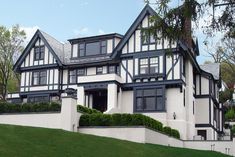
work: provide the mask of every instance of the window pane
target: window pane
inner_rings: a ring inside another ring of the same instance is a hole
[[[70,81],[69,79],[70,83],[76,83],[76,76],[72,76],[74,75],[70,76]]]
[[[101,52],[102,54],[106,54],[107,52],[107,47],[101,47]]]
[[[78,69],[77,71],[77,75],[80,76],[86,75],[85,74],[85,69]]]
[[[106,41],[102,41],[101,44],[101,46],[106,46]]]
[[[157,110],[160,111],[164,110],[163,98],[161,97],[157,97]]]
[[[39,83],[39,72],[33,72],[33,85],[38,85]]]
[[[150,43],[155,43],[155,39],[153,35],[150,35]]]
[[[150,64],[154,64],[158,63],[158,57],[153,57],[155,58],[150,58]]]
[[[155,110],[155,97],[146,97],[145,100],[145,110]]]
[[[95,42],[93,43],[87,43],[86,46],[86,54],[87,56],[91,55],[95,55],[100,54],[100,42]]]
[[[148,66],[147,65],[144,65],[140,66],[140,74],[148,74]]]
[[[150,65],[150,73],[153,74],[158,73],[158,66],[156,65]]]
[[[140,59],[140,65],[147,65],[148,63],[148,59],[146,58],[142,59]]]
[[[144,90],[144,96],[154,96],[155,94],[155,89],[148,89]]]
[[[97,74],[102,74],[103,72],[103,67],[98,67],[97,70]]]
[[[141,98],[137,98],[136,101],[136,110],[138,111],[142,111],[143,109],[143,99]]]
[[[115,66],[109,66],[109,73],[115,73]]]
[[[69,75],[76,75],[76,70],[71,70]]]
[[[120,66],[117,66],[116,68],[116,72],[119,76],[120,74]]]

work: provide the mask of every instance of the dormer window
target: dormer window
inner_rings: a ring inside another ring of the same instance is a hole
[[[34,59],[35,61],[39,60],[43,60],[44,58],[45,46],[36,46],[34,49]]]
[[[143,75],[146,74],[154,74],[159,73],[159,58],[157,57],[151,57],[149,58],[142,58],[140,59],[139,70],[139,74]]]
[[[102,40],[100,41],[90,42],[82,43],[78,44],[78,55],[79,57],[90,56],[99,55],[106,54],[107,52],[107,42],[106,40]]]

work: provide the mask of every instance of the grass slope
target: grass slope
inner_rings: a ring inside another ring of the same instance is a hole
[[[7,125],[0,125],[0,156],[9,157],[54,157],[52,156],[61,157],[74,157],[72,156],[81,157],[147,157],[212,157],[225,157],[226,155],[214,152],[193,150],[189,149],[175,148],[163,146],[148,144],[141,144],[108,138],[100,137],[89,135],[85,135],[78,133],[73,133],[60,130],[26,127]]]

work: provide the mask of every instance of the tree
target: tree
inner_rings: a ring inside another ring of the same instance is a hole
[[[20,30],[19,25],[16,25],[11,28],[12,29],[7,29],[6,27],[2,26],[0,26],[0,81],[2,85],[2,92],[3,100],[5,100],[6,99],[8,83],[9,83],[9,79],[13,76],[13,70],[12,72],[13,64],[13,57],[14,53],[22,51],[23,49],[22,43],[26,37],[25,32]]]
[[[150,3],[156,6],[158,15],[151,17],[150,21],[152,24],[150,27],[143,31],[145,36],[149,36],[147,35],[150,34],[156,39],[161,38],[165,38],[169,39],[170,43],[175,40],[182,39],[187,39],[188,36],[191,36],[191,32],[185,30],[188,24],[187,22],[192,20],[197,24],[200,19],[206,14],[210,14],[211,19],[207,19],[209,25],[204,26],[205,32],[209,35],[213,34],[215,31],[226,31],[225,37],[235,38],[235,20],[234,22],[235,14],[235,4],[234,0],[206,0],[206,2],[201,2],[198,0],[184,0],[184,3],[181,5],[170,9],[169,4],[173,0],[154,0],[154,3]],[[215,11],[219,9],[221,11],[221,15],[215,15]],[[146,4],[151,2],[149,0],[145,0]],[[212,13],[209,13],[209,9],[213,9]]]

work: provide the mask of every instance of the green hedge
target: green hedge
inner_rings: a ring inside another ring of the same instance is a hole
[[[5,102],[1,102],[0,105],[0,113],[18,113],[23,112],[21,113],[30,112],[42,112],[57,111],[61,111],[61,105],[59,103],[51,102],[32,103],[16,104]]]
[[[105,114],[85,114],[80,117],[79,125],[82,126],[144,126],[163,133],[168,135],[179,139],[180,137],[178,130],[172,129],[169,127],[164,127],[163,129],[163,124],[160,122],[154,119],[144,115],[140,114],[111,114],[113,115]]]
[[[235,135],[235,126],[234,124],[231,128],[231,133],[234,138]]]
[[[91,109],[83,106],[81,105],[77,105],[77,111],[84,112],[82,113],[89,114],[96,114],[101,113],[101,112],[95,109]]]

